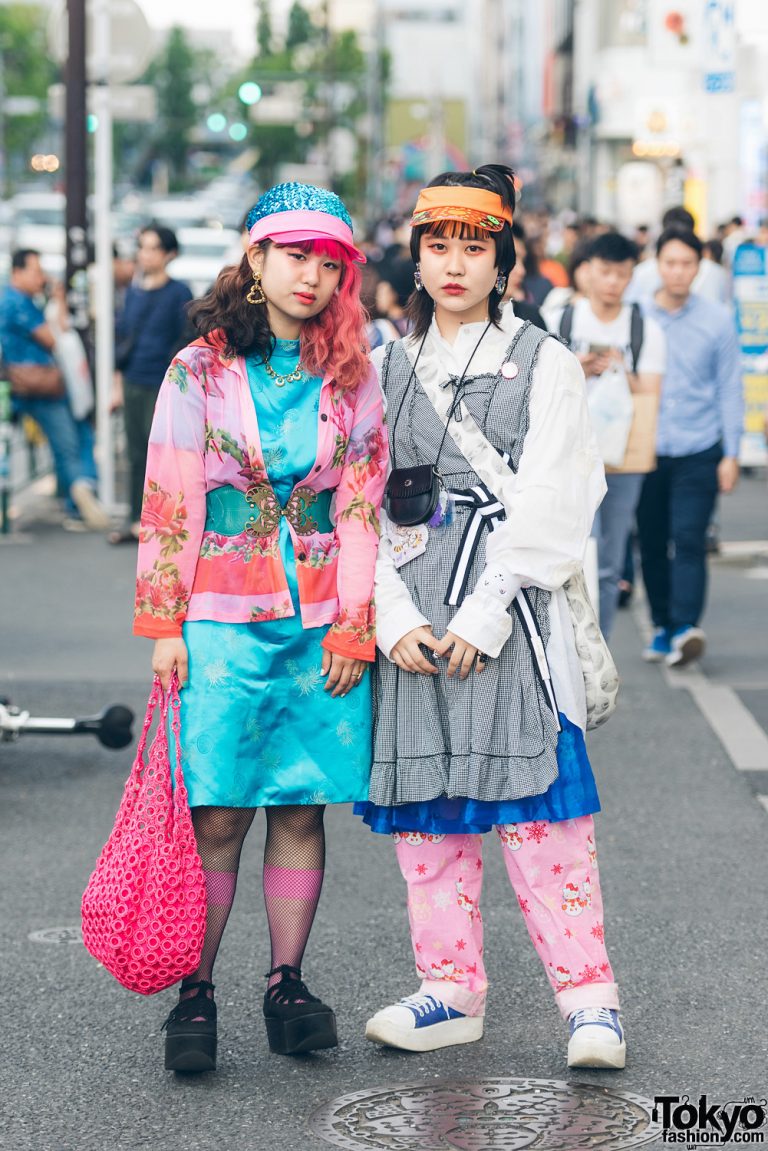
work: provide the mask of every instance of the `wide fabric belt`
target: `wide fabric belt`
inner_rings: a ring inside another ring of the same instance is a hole
[[[278,530],[281,518],[285,517],[299,536],[334,530],[329,517],[332,492],[328,488],[317,493],[305,485],[295,488],[285,508],[280,505],[270,484],[253,485],[245,492],[227,484],[208,492],[206,499],[206,517],[205,530],[225,536],[235,536],[243,533],[267,536]]]

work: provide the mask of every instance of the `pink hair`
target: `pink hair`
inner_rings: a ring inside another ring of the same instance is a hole
[[[301,361],[313,374],[322,375],[327,371],[331,373],[340,388],[354,388],[366,378],[370,368],[368,357],[370,350],[366,333],[367,316],[360,300],[361,273],[357,265],[352,262],[347,251],[341,244],[331,240],[313,240],[290,246],[325,255],[342,262],[342,273],[338,287],[326,308],[303,325],[301,333]]]

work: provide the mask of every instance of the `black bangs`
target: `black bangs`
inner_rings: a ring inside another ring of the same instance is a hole
[[[494,238],[492,233],[462,221],[452,220],[442,220],[418,226],[419,238],[423,235],[434,235],[446,238],[455,238],[471,240],[483,240],[488,241]]]

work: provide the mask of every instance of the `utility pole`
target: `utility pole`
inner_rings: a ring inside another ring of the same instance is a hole
[[[68,51],[65,67],[66,101],[65,132],[66,244],[66,289],[72,324],[85,340],[89,324],[87,219],[86,74],[86,0],[67,0]]]
[[[371,34],[367,63],[367,84],[369,127],[367,146],[366,183],[366,200],[365,215],[369,226],[379,221],[383,205],[382,172],[386,157],[383,63],[386,40],[386,24],[381,0],[374,0]]]

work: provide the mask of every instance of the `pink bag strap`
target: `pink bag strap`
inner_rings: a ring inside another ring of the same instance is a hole
[[[167,721],[169,706],[172,712],[171,727],[174,734],[175,754],[175,771],[176,791],[183,788],[183,797],[186,802],[186,789],[184,785],[181,759],[179,710],[180,706],[179,692],[180,688],[177,673],[173,670],[168,692],[164,692],[158,674],[154,677],[146,711],[142,732],[137,746],[137,750],[129,782],[133,786],[133,790],[139,790],[146,766],[146,752],[150,729],[154,720],[156,709],[160,707],[161,721],[158,733],[161,739],[167,739]],[[164,784],[170,789],[170,774]],[[177,805],[181,797],[176,796]]]

